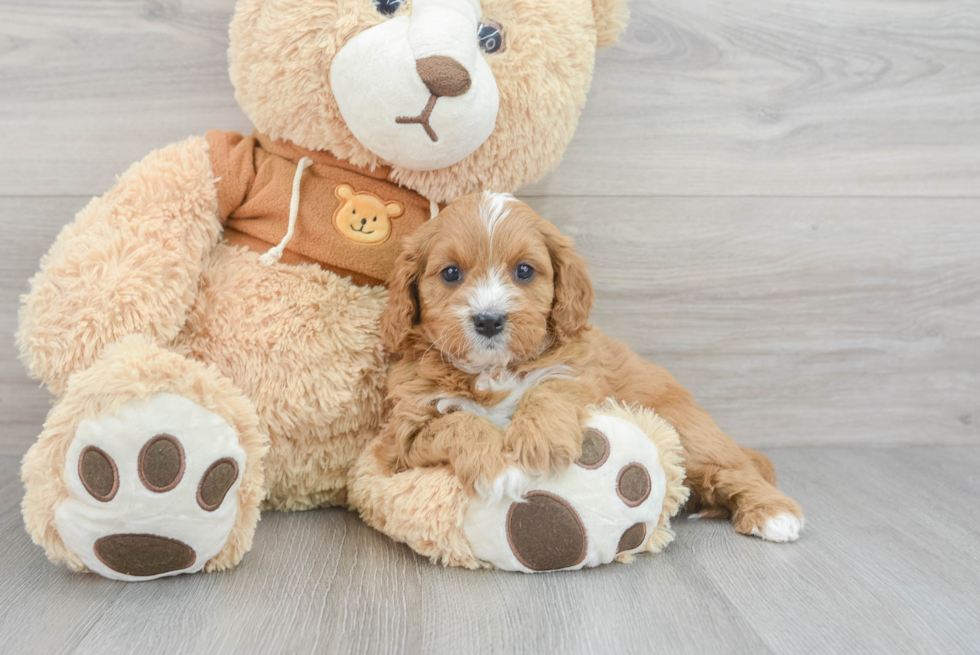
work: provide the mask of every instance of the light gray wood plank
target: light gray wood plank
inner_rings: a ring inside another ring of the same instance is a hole
[[[63,568],[54,566],[47,561],[41,549],[32,543],[24,528],[19,505],[23,493],[19,473],[19,461],[14,458],[0,457],[0,547],[4,555],[0,560],[0,640],[6,653],[70,653],[123,590],[123,584],[110,584],[93,576],[73,575]]]
[[[977,196],[980,173],[980,4],[974,0],[827,0],[817,3],[771,0],[735,4],[723,0],[633,0],[633,19],[620,45],[599,54],[591,98],[562,166],[542,183],[526,189],[526,195],[918,195]],[[127,2],[120,0],[1,0],[0,5],[0,131],[6,138],[0,157],[0,195],[95,195],[107,189],[116,175],[154,148],[214,128],[250,131],[250,124],[236,104],[226,70],[227,26],[233,10],[233,0]]]
[[[439,568],[364,526],[355,516],[341,510],[263,515],[252,551],[235,571],[134,584],[114,583],[89,575],[72,574],[49,564],[23,531],[15,505],[9,502],[17,463],[0,461],[0,592],[0,633],[9,652],[272,653],[322,652],[539,653],[704,653],[838,653],[974,652],[980,636],[980,562],[962,548],[980,537],[980,508],[947,501],[975,490],[980,446],[878,448],[791,448],[770,450],[785,489],[801,502],[809,518],[802,540],[786,546],[738,536],[723,522],[678,520],[678,539],[662,555],[587,571],[530,576],[491,571],[473,572]],[[934,530],[940,524],[955,525],[959,538]]]
[[[980,204],[977,200],[710,198],[534,198],[531,205],[575,238],[580,251],[589,258],[598,299],[593,322],[647,358],[670,369],[736,441],[755,446],[845,443],[977,443],[980,433]]]
[[[112,185],[116,176],[154,149],[212,128],[251,132],[252,126],[235,102],[227,70],[228,27],[235,0],[153,0],[146,2],[123,0],[1,0],[0,7],[0,128],[6,142],[0,157],[0,195],[100,195]]]
[[[703,526],[686,545],[706,562],[720,563],[705,569],[771,649],[779,653],[974,653],[980,645],[980,574],[975,545],[980,535],[980,512],[975,503],[949,503],[977,481],[965,482],[963,475],[973,478],[980,458],[980,447],[916,447],[893,449],[858,448],[777,450],[772,453],[783,489],[800,500],[809,520],[802,539],[788,548],[742,540],[725,540],[725,527],[717,522]]]
[[[591,98],[561,167],[542,183],[524,191],[529,195],[791,195],[978,196],[980,190],[980,4],[975,0],[851,0],[730,2],[726,0],[635,0],[629,4],[633,17],[621,44],[599,56]]]
[[[740,444],[759,446],[846,443],[977,443],[980,432],[980,256],[980,201],[969,199],[864,199],[532,198],[532,205],[577,239],[578,247],[589,258],[599,300],[592,321],[648,358],[670,369]],[[16,236],[0,243],[0,454],[21,455],[37,435],[49,405],[47,394],[25,375],[13,348],[17,299],[57,231],[87,199],[81,198],[0,198],[0,227]]]
[[[89,199],[80,197],[48,199],[23,197],[0,199],[0,279],[0,455],[21,456],[38,436],[51,402],[50,394],[35,381],[30,379],[19,361],[14,339],[20,295],[27,292],[29,279],[39,268],[40,259],[49,248],[63,225],[71,221],[74,214],[86,204]]]

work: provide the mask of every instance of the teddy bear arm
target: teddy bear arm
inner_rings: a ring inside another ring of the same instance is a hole
[[[217,212],[217,195],[205,138],[193,137],[154,152],[128,169],[108,193],[93,200],[65,227],[41,262],[41,269],[31,281],[29,293],[24,297],[19,316],[18,345],[30,374],[45,383],[54,394],[62,394],[71,373],[90,367],[104,347],[129,334],[144,334],[160,345],[172,341],[182,328],[194,298],[202,269],[220,236],[221,226]]]

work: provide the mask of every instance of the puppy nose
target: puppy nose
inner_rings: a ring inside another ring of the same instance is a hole
[[[478,314],[473,317],[473,322],[476,332],[484,337],[491,338],[497,335],[503,330],[506,320],[506,316],[501,314]]]
[[[416,67],[419,75],[431,94],[436,96],[455,97],[465,94],[471,86],[471,78],[465,67],[450,57],[442,55],[435,55],[416,60]]]

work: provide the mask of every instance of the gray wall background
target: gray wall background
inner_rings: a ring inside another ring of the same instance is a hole
[[[572,235],[590,260],[599,298],[593,321],[675,373],[738,441],[753,446],[977,443],[980,436],[980,4],[975,1],[765,0],[634,0],[632,22],[620,44],[600,54],[589,104],[563,164],[553,175],[519,194]],[[251,130],[235,102],[226,69],[227,28],[233,0],[2,0],[0,9],[0,455],[20,456],[39,432],[51,398],[23,373],[13,345],[18,297],[56,233],[90,197],[110,189],[115,176],[156,147],[211,128]]]

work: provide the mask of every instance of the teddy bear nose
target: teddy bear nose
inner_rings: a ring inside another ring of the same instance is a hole
[[[435,55],[416,60],[416,66],[417,72],[428,89],[434,96],[456,97],[465,94],[471,86],[471,78],[465,67],[450,57],[442,55]]]
[[[478,314],[473,317],[474,328],[476,332],[484,337],[491,338],[497,335],[503,330],[506,320],[506,316],[502,314]]]
[[[366,218],[362,218],[361,221],[361,223],[362,225],[366,224],[367,220]]]

